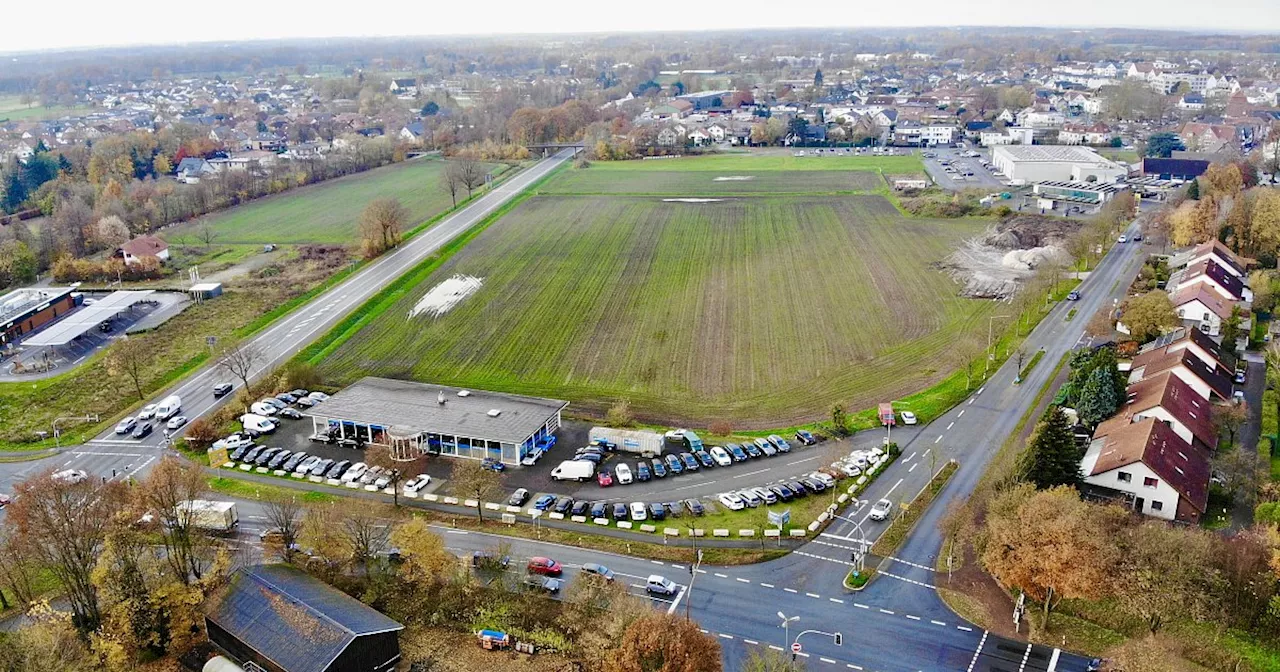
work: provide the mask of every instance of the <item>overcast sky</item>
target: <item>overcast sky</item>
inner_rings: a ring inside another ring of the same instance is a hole
[[[120,3],[101,0],[56,0],[47,4],[10,5],[0,52],[54,49],[95,46],[317,37],[696,30],[716,29],[957,25],[1079,27],[1116,26],[1206,31],[1221,30],[1280,33],[1280,0],[1077,0],[1058,4],[1019,0],[913,0],[907,3],[862,1],[791,5],[773,0],[734,0],[728,3],[694,4],[592,0],[485,0],[466,2],[439,0],[381,0],[370,4],[333,0],[227,0],[212,3],[148,0]]]

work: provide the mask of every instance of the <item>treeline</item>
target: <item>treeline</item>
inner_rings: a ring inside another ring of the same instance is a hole
[[[1280,254],[1280,190],[1268,187],[1258,188],[1257,167],[1245,160],[1214,164],[1202,175],[1190,184],[1185,199],[1174,208],[1161,214],[1161,223],[1169,229],[1173,242],[1181,246],[1198,244],[1214,239],[1220,240],[1237,253],[1257,260],[1263,267],[1274,267]]]

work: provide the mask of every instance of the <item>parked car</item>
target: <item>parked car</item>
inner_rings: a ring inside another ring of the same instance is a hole
[[[308,390],[300,388],[291,390],[287,393],[298,399],[305,397],[309,394]]]
[[[387,471],[382,467],[378,466],[372,466],[364,474],[354,481],[362,485],[371,485]]]
[[[663,503],[652,503],[648,505],[649,515],[654,521],[659,521],[664,520],[666,513],[666,509]]]
[[[1237,384],[1242,384],[1246,382],[1246,371],[1243,369],[1236,369],[1233,380]]]
[[[728,444],[724,447],[731,455],[734,461],[741,462],[748,460],[748,455],[741,447],[736,444]]]
[[[532,557],[527,565],[527,569],[528,573],[554,577],[558,577],[562,575],[563,571],[561,564],[554,560],[546,557]]]
[[[603,461],[603,457],[600,453],[588,451],[590,452],[581,453],[575,456],[574,460],[587,461],[598,465]]]
[[[679,457],[673,454],[668,454],[664,457],[668,470],[674,475],[679,475],[684,471],[684,467]]]
[[[283,470],[291,473],[295,471],[300,463],[301,463],[309,457],[305,452],[299,451],[293,453],[282,465]]]
[[[763,438],[756,438],[753,443],[758,450],[765,456],[771,456],[776,453],[776,450],[769,441]]]
[[[506,468],[505,464],[493,458],[485,458],[481,464],[482,468],[497,472],[503,472]]]
[[[171,418],[166,422],[166,428],[170,430],[176,430],[182,427],[188,422],[188,418],[185,416],[179,415]]]
[[[339,479],[350,467],[352,463],[348,460],[341,460],[333,465],[326,474],[326,478],[331,479]]]
[[[732,459],[727,451],[723,447],[715,446],[710,449],[710,454],[713,460],[720,466],[728,466],[732,464]]]
[[[790,444],[784,438],[776,434],[769,435],[768,440],[779,452],[786,453],[790,452]]]
[[[378,490],[382,490],[388,487],[392,479],[398,477],[399,473],[398,470],[392,469],[386,471],[377,478],[373,484],[374,488]]]
[[[321,460],[315,464],[308,474],[311,476],[323,476],[332,466],[335,460],[326,458]]]
[[[219,398],[228,394],[232,391],[233,387],[232,383],[222,383],[214,386],[212,391],[215,398]]]
[[[130,417],[126,417],[119,421],[115,428],[115,434],[120,435],[131,434],[137,426],[137,419]]]
[[[753,443],[745,443],[742,448],[750,458],[759,458],[763,456],[761,449]]]
[[[608,507],[606,502],[602,501],[596,501],[591,504],[590,514],[592,518],[604,518],[606,515]]]
[[[818,442],[812,433],[806,430],[798,430],[795,434],[795,438],[803,445],[809,446],[814,445]]]
[[[153,424],[148,421],[139,424],[132,433],[132,438],[137,439],[141,439],[147,437],[153,432],[154,428]]]
[[[552,509],[557,513],[563,514],[567,513],[574,503],[574,498],[567,496],[561,496],[556,501]]]
[[[259,454],[253,462],[258,466],[266,466],[282,449],[278,447],[268,447]]]
[[[764,500],[749,489],[745,489],[734,493],[749,507],[754,508],[762,504]]]
[[[602,470],[597,475],[598,484],[602,487],[608,487],[613,485],[613,479],[610,472]]]
[[[615,468],[616,477],[619,484],[629,484],[634,480],[629,466],[624,463],[620,463]]]
[[[694,456],[703,467],[710,468],[715,466],[716,464],[709,454],[704,449],[693,453]]]
[[[325,401],[329,399],[329,395],[325,393],[317,391],[313,391],[306,396],[316,402],[320,402]]]
[[[771,491],[763,487],[757,487],[750,490],[763,500],[762,501],[767,504],[775,504],[778,500],[777,495]]]
[[[296,402],[298,398],[296,396],[286,392],[287,393],[281,393],[276,395],[275,398],[287,404],[292,404]]]
[[[362,462],[356,462],[349,467],[342,476],[340,480],[345,483],[355,482],[366,473],[370,466]]]
[[[684,504],[691,514],[697,516],[702,516],[705,512],[705,508],[699,500],[692,498],[685,500]]]
[[[303,417],[301,413],[295,409],[291,408],[285,408],[279,410],[277,414],[279,417],[291,419],[300,419]]]
[[[613,505],[612,511],[612,515],[615,521],[622,521],[628,519],[628,506],[624,503],[618,502]]]
[[[250,407],[250,412],[257,415],[264,416],[272,416],[279,412],[280,409],[263,401],[259,401],[253,403]]]
[[[654,457],[651,461],[654,478],[663,478],[667,475],[667,471],[661,458]]]
[[[787,502],[794,498],[794,494],[786,484],[776,484],[778,485],[768,486],[768,490],[774,493],[777,498],[783,502]]]
[[[819,480],[815,479],[810,476],[806,476],[798,479],[799,483],[803,485],[806,490],[810,493],[815,494],[821,493],[827,489],[826,484]]]
[[[525,585],[534,590],[539,590],[551,594],[556,594],[563,586],[563,580],[545,576],[529,575],[524,580]]]
[[[918,418],[913,412],[909,411],[902,411],[900,414],[902,421],[904,425],[914,425],[918,423]]]
[[[292,451],[286,450],[281,450],[269,460],[266,466],[270,469],[275,470],[280,468],[292,455]]]
[[[889,515],[893,507],[892,502],[888,499],[881,499],[874,504],[869,514],[869,519],[877,521],[884,521]]]
[[[816,471],[810,474],[809,473],[809,478],[820,482],[828,488],[834,487],[836,483],[836,479],[830,475],[822,472],[823,471]]]
[[[294,473],[297,474],[309,474],[310,472],[322,459],[318,456],[307,456],[295,466]]]
[[[642,502],[633,502],[630,504],[629,511],[631,520],[637,522],[647,520],[646,504]]]
[[[242,446],[252,445],[253,441],[252,437],[242,432],[234,433],[222,439],[216,441],[211,445],[215,449],[221,449],[234,450]]]
[[[585,500],[579,500],[574,502],[570,510],[570,515],[575,516],[585,516],[591,504],[591,503]]]
[[[404,494],[409,495],[411,494],[416,495],[428,486],[432,480],[429,474],[419,474],[404,484],[403,489]]]
[[[609,582],[614,581],[614,572],[605,566],[595,563],[584,563],[581,571],[585,574],[598,576]]]
[[[297,406],[305,408],[310,408],[314,406],[317,402],[309,397],[304,397],[299,399],[296,403]]]
[[[643,461],[639,461],[636,466],[635,475],[635,480],[643,482],[649,481],[652,477],[652,472],[651,472],[648,464]]]
[[[556,497],[550,494],[546,494],[539,497],[533,504],[533,508],[540,511],[546,511],[554,504]]]
[[[252,443],[239,446],[230,452],[227,459],[234,461],[240,461],[243,456],[245,455],[254,447]]]
[[[727,508],[734,511],[742,510],[746,507],[746,503],[736,493],[725,493],[718,496],[718,501]]]
[[[678,590],[678,586],[674,582],[659,575],[652,575],[648,577],[646,584],[646,591],[653,594],[657,594],[667,596],[674,596]]]
[[[525,488],[519,488],[508,498],[508,505],[513,506],[521,506],[526,502],[527,502],[530,496],[530,492]]]
[[[686,452],[679,455],[679,456],[685,470],[691,472],[699,470],[700,466],[698,460],[690,453]]]

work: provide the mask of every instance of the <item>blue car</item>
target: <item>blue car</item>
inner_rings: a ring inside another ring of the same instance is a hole
[[[543,511],[547,511],[557,499],[552,495],[548,494],[539,497],[533,505],[536,510]]]
[[[554,446],[557,440],[554,435],[549,435],[543,437],[536,442],[535,447],[543,452],[545,452]]]
[[[668,470],[674,475],[680,474],[684,471],[684,467],[679,457],[673,454],[669,454],[664,457]]]
[[[703,467],[714,467],[715,463],[712,457],[705,451],[698,451],[694,453],[694,455]]]
[[[506,465],[499,461],[492,458],[485,458],[482,462],[482,468],[498,472],[505,471]]]
[[[691,472],[699,470],[699,464],[692,454],[687,452],[681,454],[680,457],[686,470]]]
[[[667,471],[661,459],[659,458],[653,458],[652,461],[653,476],[657,478],[663,478],[667,475]]]
[[[644,461],[639,461],[636,466],[635,475],[636,480],[642,482],[650,480],[652,476],[649,466]]]
[[[725,447],[731,454],[734,460],[738,462],[746,461],[748,458],[747,454],[741,447],[736,444],[730,444]]]
[[[813,445],[817,443],[816,439],[812,433],[806,430],[800,430],[796,432],[795,437],[799,442],[806,446]]]

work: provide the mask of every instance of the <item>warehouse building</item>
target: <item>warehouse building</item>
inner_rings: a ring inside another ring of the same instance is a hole
[[[258,565],[241,568],[231,577],[227,589],[210,608],[205,618],[209,640],[246,669],[259,669],[274,672],[384,672],[392,670],[401,657],[398,635],[404,626],[331,586],[293,567],[286,565]]]
[[[1033,187],[1033,192],[1037,197],[1047,199],[1075,204],[1100,205],[1112,199],[1119,193],[1127,188],[1123,185],[1095,182],[1068,182],[1050,181],[1036,183]]]
[[[992,162],[998,170],[1016,184],[1028,184],[1036,182],[1114,182],[1127,175],[1128,169],[1123,165],[1106,159],[1088,147],[1057,145],[1006,145],[995,147],[992,151]]]
[[[560,427],[562,410],[569,404],[564,401],[374,377],[365,377],[306,412],[312,418],[314,431],[343,439],[351,438],[364,443],[389,446],[398,459],[408,459],[423,453],[478,459],[488,458],[514,465],[533,452],[539,440],[552,434]]]
[[[72,295],[73,288],[69,287],[36,288],[17,289],[0,297],[0,343],[10,343],[73,311],[77,304],[78,295]]]

